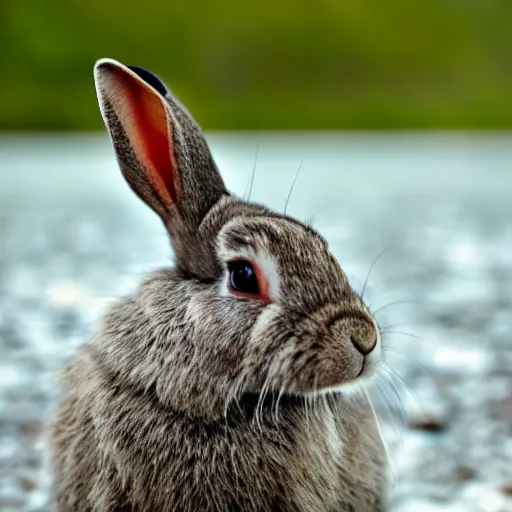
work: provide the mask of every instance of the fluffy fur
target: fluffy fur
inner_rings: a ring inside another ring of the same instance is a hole
[[[380,350],[377,326],[320,235],[300,222],[228,194],[197,124],[153,74],[108,60],[98,62],[95,73],[101,108],[122,171],[133,190],[160,215],[169,232],[176,258],[175,267],[150,274],[135,294],[118,302],[106,316],[96,337],[79,351],[65,373],[65,394],[51,424],[54,508],[58,512],[228,511],[357,512],[385,510],[385,469],[383,449],[369,404],[363,396],[342,391],[374,373]],[[229,294],[227,262],[238,256],[263,262],[273,291],[270,303],[254,298],[242,298]],[[157,145],[161,133],[167,144]]]

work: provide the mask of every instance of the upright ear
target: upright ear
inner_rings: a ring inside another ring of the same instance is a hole
[[[97,62],[94,69],[95,84],[102,115],[111,138],[122,173],[131,187],[162,219],[171,233],[184,230],[194,231],[208,211],[226,191],[200,128],[186,110],[171,94],[159,78],[142,68],[125,66],[115,60],[103,59]]]

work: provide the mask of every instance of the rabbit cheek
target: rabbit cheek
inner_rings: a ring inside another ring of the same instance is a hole
[[[260,310],[255,320],[245,346],[244,363],[244,380],[247,391],[258,391],[267,380],[275,382],[282,380],[282,376],[273,372],[274,366],[282,367],[279,363],[284,359],[280,353],[282,349],[282,333],[280,321],[281,311],[277,305],[272,303]]]

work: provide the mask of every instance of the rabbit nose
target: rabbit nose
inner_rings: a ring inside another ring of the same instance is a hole
[[[364,356],[368,355],[376,346],[377,338],[375,335],[367,338],[350,335],[350,339],[352,343],[359,352]]]
[[[350,314],[337,320],[333,326],[338,335],[344,339],[351,342],[356,349],[364,356],[368,355],[376,346],[378,337],[376,328],[373,322],[363,314]]]

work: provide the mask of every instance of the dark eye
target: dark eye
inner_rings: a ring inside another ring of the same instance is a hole
[[[230,285],[233,290],[253,295],[258,295],[259,293],[258,279],[255,270],[250,262],[243,260],[237,260],[228,263],[228,268],[230,275]]]

